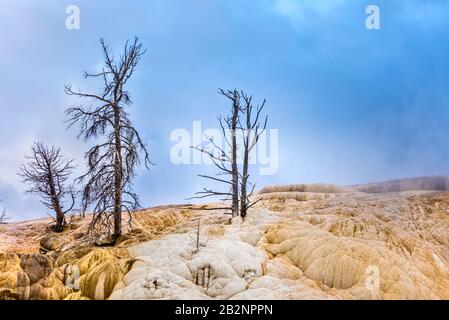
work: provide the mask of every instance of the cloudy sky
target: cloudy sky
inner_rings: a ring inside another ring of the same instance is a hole
[[[149,145],[154,167],[149,171],[140,170],[135,186],[145,206],[183,202],[205,183],[195,175],[211,169],[197,164],[176,166],[170,162],[170,133],[178,127],[191,131],[193,121],[201,119],[203,128],[216,128],[216,116],[228,109],[227,102],[216,93],[218,88],[239,88],[253,94],[256,100],[267,99],[266,111],[269,115],[269,128],[279,129],[279,169],[274,176],[252,176],[260,185],[288,183],[321,182],[351,184],[403,177],[449,174],[449,34],[449,1],[400,0],[260,0],[256,1],[218,0],[72,1],[50,0],[1,0],[0,5],[0,97],[0,195],[10,215],[17,220],[47,215],[36,197],[24,194],[25,187],[15,173],[34,139],[62,147],[64,153],[79,163],[79,172],[83,172],[83,153],[94,141],[77,141],[75,129],[66,130],[64,109],[79,102],[64,95],[64,84],[71,83],[74,87],[92,91],[98,90],[98,83],[82,80],[83,70],[94,71],[102,64],[98,38],[103,37],[117,54],[127,39],[137,34],[148,51],[128,87],[134,102],[130,109],[131,117]],[[372,3],[380,8],[381,30],[367,30],[365,8]],[[68,30],[65,26],[67,6],[72,4],[80,7],[80,30]]]

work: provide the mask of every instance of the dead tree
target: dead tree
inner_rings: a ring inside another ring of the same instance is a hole
[[[208,139],[209,148],[205,146],[194,146],[195,149],[209,156],[212,161],[219,170],[216,176],[200,175],[200,177],[220,182],[225,184],[229,187],[229,191],[225,192],[221,192],[205,188],[196,194],[192,199],[204,198],[212,196],[223,196],[222,200],[231,200],[230,207],[211,208],[211,210],[222,209],[228,209],[233,217],[240,216],[245,219],[248,209],[255,205],[257,201],[251,202],[251,198],[255,189],[255,184],[249,183],[249,161],[252,152],[266,128],[268,118],[267,116],[261,121],[261,114],[265,105],[265,99],[261,105],[253,107],[252,96],[249,96],[242,91],[233,90],[229,91],[220,90],[220,94],[228,98],[232,102],[231,115],[224,118],[219,117],[219,122],[226,145],[225,147],[217,145],[212,138]],[[241,173],[239,166],[239,153],[240,151],[242,160]],[[239,130],[242,135],[237,135]],[[242,145],[244,151],[240,150]]]
[[[8,222],[6,221],[10,219],[9,217],[8,217],[6,212],[6,208],[2,208],[2,210],[0,214],[0,224],[5,224]],[[0,203],[3,203],[3,200],[0,200]]]
[[[251,153],[258,143],[260,137],[263,133],[265,131],[268,119],[268,116],[265,117],[262,123],[260,121],[261,113],[265,105],[266,101],[265,99],[262,104],[254,108],[252,101],[252,96],[249,96],[242,91],[240,94],[244,102],[243,107],[240,108],[244,121],[243,125],[240,121],[239,126],[242,131],[243,147],[244,147],[243,154],[243,164],[241,180],[240,209],[240,216],[245,219],[248,209],[257,203],[257,200],[251,203],[250,199],[255,189],[256,184],[252,184],[251,190],[248,193],[249,181],[248,182],[249,174],[249,160]]]
[[[241,112],[240,103],[241,96],[237,90],[227,91],[220,89],[219,93],[227,98],[231,101],[231,114],[223,118],[221,115],[218,119],[226,145],[225,147],[217,145],[212,137],[208,139],[211,147],[199,146],[194,146],[193,148],[207,155],[219,170],[216,176],[200,175],[201,177],[219,182],[224,184],[229,188],[226,192],[217,191],[205,188],[201,191],[196,193],[196,196],[189,199],[196,199],[214,196],[222,196],[221,200],[226,201],[231,200],[230,206],[215,208],[212,210],[225,209],[234,217],[239,216],[239,173],[237,159],[238,161],[238,149],[237,136],[240,113]]]
[[[45,146],[39,142],[35,142],[31,149],[31,155],[26,157],[28,161],[22,165],[18,174],[23,179],[22,181],[31,186],[26,192],[38,194],[41,198],[41,202],[45,207],[54,211],[56,215],[55,222],[54,231],[58,232],[62,232],[65,224],[65,215],[72,210],[75,204],[75,192],[72,186],[67,184],[69,178],[74,168],[73,161],[65,158],[61,153],[59,148]],[[67,209],[64,211],[64,203],[70,203]]]
[[[151,164],[146,146],[129,118],[127,110],[132,102],[129,93],[124,87],[133,74],[145,51],[137,38],[132,42],[126,42],[122,55],[116,60],[105,43],[103,39],[100,40],[104,57],[104,65],[99,73],[92,74],[86,72],[83,77],[99,79],[102,81],[103,90],[97,94],[74,91],[70,85],[66,86],[65,90],[68,95],[84,98],[91,102],[88,106],[71,107],[67,111],[68,118],[67,122],[69,127],[75,124],[80,124],[79,138],[90,139],[103,137],[104,141],[92,147],[85,155],[88,169],[86,174],[80,177],[79,181],[84,184],[83,197],[83,209],[92,208],[94,215],[91,226],[93,228],[98,227],[112,235],[112,239],[114,243],[122,233],[122,210],[128,212],[131,218],[131,211],[139,208],[140,204],[137,194],[133,192],[132,183],[135,173],[135,168],[140,164],[142,153],[146,168]]]

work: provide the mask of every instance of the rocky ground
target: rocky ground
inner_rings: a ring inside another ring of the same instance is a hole
[[[72,219],[69,227],[60,236],[47,231],[49,219],[0,225],[0,272],[0,297],[6,299],[347,299],[449,299],[449,193],[440,191],[408,191],[384,193],[365,193],[353,189],[327,185],[289,185],[263,188],[257,196],[262,199],[243,222],[235,221],[231,224],[228,216],[216,211],[194,210],[179,206],[153,208],[136,213],[128,233],[115,247],[103,248],[94,245],[87,233],[90,217]]]

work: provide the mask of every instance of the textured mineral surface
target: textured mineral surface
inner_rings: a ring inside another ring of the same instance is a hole
[[[222,212],[176,206],[153,208],[135,213],[126,235],[113,247],[100,247],[92,242],[87,233],[90,217],[72,219],[70,226],[61,235],[47,232],[49,219],[0,225],[0,298],[7,299],[286,299],[449,299],[449,194],[443,191],[421,190],[381,193],[377,186],[351,188],[317,184],[265,187],[256,196],[261,199],[244,220],[231,219]],[[377,193],[367,193],[367,189],[375,189]]]

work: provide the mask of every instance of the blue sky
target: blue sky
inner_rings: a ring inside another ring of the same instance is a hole
[[[378,1],[338,0],[263,0],[254,1],[206,0],[185,1],[178,0],[119,1],[3,0],[0,4],[0,71],[1,116],[0,121],[0,195],[10,215],[17,220],[46,215],[36,197],[24,194],[24,187],[15,173],[34,139],[62,147],[65,153],[79,162],[82,171],[83,153],[93,142],[77,141],[76,130],[65,130],[64,109],[76,102],[64,94],[63,86],[68,83],[90,91],[98,89],[97,83],[82,80],[83,71],[95,70],[101,62],[98,38],[103,37],[118,54],[127,38],[137,35],[148,50],[129,86],[134,102],[129,113],[149,145],[152,159],[156,164],[149,172],[140,170],[135,185],[145,206],[182,202],[205,184],[195,175],[211,169],[200,166],[173,166],[168,155],[173,144],[169,139],[171,131],[177,128],[191,129],[193,120],[201,120],[204,127],[216,127],[216,116],[227,111],[226,102],[216,94],[218,88],[239,88],[253,94],[256,100],[267,99],[266,111],[269,115],[269,127],[279,129],[279,169],[276,175],[255,177],[259,185],[288,183],[321,182],[351,184],[388,179],[449,173],[449,25],[447,1],[399,0]],[[380,7],[381,30],[365,29],[365,8],[372,3]],[[80,30],[67,30],[65,9],[70,3],[80,7]]]

